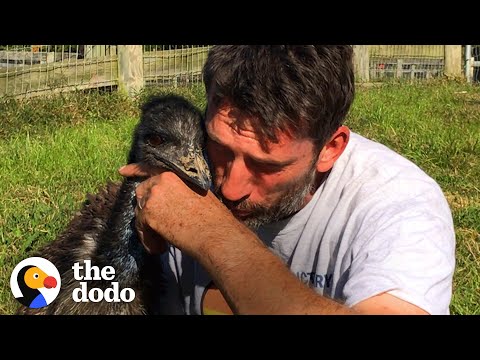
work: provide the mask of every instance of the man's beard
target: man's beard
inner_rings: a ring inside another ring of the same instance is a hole
[[[317,173],[315,163],[313,163],[309,170],[299,179],[288,185],[285,190],[277,195],[277,200],[272,204],[267,206],[251,203],[246,199],[238,203],[234,203],[224,198],[221,193],[220,188],[216,187],[214,192],[231,211],[239,210],[249,212],[248,217],[241,220],[244,224],[254,231],[263,225],[275,222],[290,216],[297,212],[303,207],[307,196],[315,191],[316,177]]]

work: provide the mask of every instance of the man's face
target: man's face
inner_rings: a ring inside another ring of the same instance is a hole
[[[207,151],[212,163],[215,191],[217,195],[233,213],[239,219],[252,229],[256,229],[261,225],[279,220],[296,212],[304,206],[313,192],[317,172],[315,167],[317,158],[314,154],[314,146],[311,140],[296,140],[283,133],[279,135],[279,143],[269,143],[267,150],[262,148],[253,128],[249,125],[248,118],[243,128],[239,128],[235,125],[235,121],[241,114],[234,108],[228,105],[223,105],[217,108],[210,102],[206,116],[206,126],[209,137],[207,144]]]

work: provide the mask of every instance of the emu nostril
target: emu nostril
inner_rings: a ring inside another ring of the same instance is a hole
[[[198,173],[198,170],[196,168],[192,167],[191,167],[187,169],[188,172],[196,174]]]
[[[55,288],[57,284],[57,282],[55,278],[51,276],[48,276],[44,281],[44,287],[49,288]]]

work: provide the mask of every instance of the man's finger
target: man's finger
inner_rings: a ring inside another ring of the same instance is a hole
[[[151,174],[149,169],[143,165],[138,163],[131,163],[133,164],[129,164],[122,167],[118,170],[120,174],[121,175],[127,177],[132,177],[136,176],[143,177],[150,176]]]
[[[145,197],[137,197],[137,205],[140,210],[142,210],[144,206],[145,202]]]
[[[147,252],[152,255],[164,253],[167,249],[167,244],[165,240],[161,236],[156,233],[147,225],[143,223],[140,219],[140,212],[137,208],[134,213],[136,213],[135,226],[137,230],[138,237],[140,242]]]
[[[160,168],[150,167],[141,163],[132,163],[122,167],[118,170],[121,175],[127,177],[149,177],[161,174],[168,170]]]

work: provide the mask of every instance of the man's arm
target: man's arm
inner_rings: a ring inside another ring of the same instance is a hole
[[[392,315],[396,314],[413,315],[429,315],[428,312],[413,304],[398,298],[388,293],[383,293],[364,300],[352,307],[360,313],[368,314],[385,315],[391,314]]]
[[[352,308],[347,307],[318,294],[297,279],[283,263],[248,229],[242,226],[235,226],[238,222],[234,219],[233,223],[224,226],[223,231],[213,232],[209,235],[200,233],[201,241],[204,245],[196,258],[210,274],[234,313],[241,314],[390,314],[429,314],[420,308],[387,293],[381,294],[362,301]]]
[[[211,192],[204,196],[198,194],[187,186],[172,172],[165,172],[145,180],[137,189],[137,198],[143,209],[137,209],[137,218],[142,240],[147,249],[164,248],[158,245],[158,234],[178,248],[196,259],[209,273],[235,314],[397,314],[426,313],[416,306],[388,294],[382,294],[363,301],[352,308],[342,305],[318,294],[297,279],[283,263],[258,238],[255,234],[237,220]],[[123,176],[145,176],[136,165],[129,165],[121,170]]]
[[[221,291],[234,313],[241,314],[346,314],[353,313],[352,310],[334,301],[318,295],[295,277],[283,263],[247,228],[235,220],[228,219],[226,224],[222,225],[222,230],[200,235],[203,244],[196,258],[211,275],[214,282]]]

